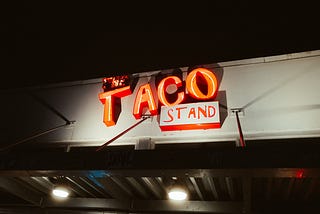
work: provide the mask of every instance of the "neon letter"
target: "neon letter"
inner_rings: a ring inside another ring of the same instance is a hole
[[[111,126],[115,125],[114,116],[114,97],[123,97],[128,95],[132,93],[129,85],[125,87],[121,88],[106,92],[103,92],[99,94],[99,98],[100,100],[104,105],[104,112],[103,121],[106,125],[107,126]]]
[[[202,100],[206,100],[212,98],[216,95],[217,87],[218,85],[216,77],[210,70],[203,68],[197,68],[195,69],[189,73],[186,79],[186,85],[187,89],[190,93],[190,95],[194,98]],[[198,76],[201,76],[206,81],[207,87],[207,93],[205,94],[200,90],[197,84],[196,80]]]
[[[166,98],[166,89],[169,85],[174,84],[178,87],[180,87],[182,86],[182,82],[180,78],[176,76],[170,76],[161,80],[161,81],[158,86],[158,96],[159,100],[163,105],[171,107],[179,104],[183,101],[184,97],[184,92],[179,92],[178,95],[177,99],[175,102],[171,103],[168,102]]]
[[[139,90],[137,93],[134,104],[133,113],[136,119],[140,119],[142,115],[142,111],[144,107],[148,107],[149,111],[151,115],[155,115],[159,112],[157,112],[157,108],[155,102],[150,85],[151,84],[146,84],[141,86],[140,86]]]

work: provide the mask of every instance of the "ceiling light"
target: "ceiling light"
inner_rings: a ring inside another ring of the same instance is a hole
[[[169,199],[179,201],[185,200],[187,198],[187,194],[184,190],[180,189],[173,189],[168,193]]]
[[[53,188],[52,194],[57,197],[60,198],[67,198],[69,195],[69,191],[67,189],[59,187],[58,187],[54,189]]]

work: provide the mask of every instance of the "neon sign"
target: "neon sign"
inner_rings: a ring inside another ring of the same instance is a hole
[[[205,68],[196,68],[189,73],[186,78],[185,83],[177,76],[169,76],[162,79],[157,86],[157,93],[160,107],[161,104],[160,119],[159,123],[161,130],[165,131],[174,130],[197,129],[217,128],[220,127],[219,108],[219,103],[216,101],[211,101],[216,97],[218,86],[218,82],[216,76],[209,70]],[[104,92],[100,93],[99,96],[100,101],[104,104],[103,122],[108,126],[116,125],[114,113],[115,98],[121,98],[132,94],[132,88],[129,83],[128,85],[129,79],[122,76],[111,79],[117,81],[117,86],[108,90],[104,86]],[[133,106],[133,116],[137,119],[141,119],[143,110],[147,108],[152,116],[158,115],[158,109],[150,84],[148,83],[140,86],[136,94]],[[168,94],[167,90],[170,85],[174,85],[177,89],[174,93],[174,99]],[[196,103],[183,103],[186,99],[186,97],[191,97],[192,99],[200,101]],[[113,85],[112,80],[108,84]],[[122,82],[122,86],[118,84]]]

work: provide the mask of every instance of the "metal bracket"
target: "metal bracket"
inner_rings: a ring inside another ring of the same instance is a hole
[[[235,117],[236,117],[236,114],[237,112],[239,117],[244,117],[245,115],[244,109],[242,108],[232,108],[228,111],[230,111],[230,116]]]

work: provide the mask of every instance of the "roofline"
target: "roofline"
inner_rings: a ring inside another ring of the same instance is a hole
[[[214,68],[217,63],[219,67],[231,67],[247,65],[259,64],[291,60],[306,58],[315,57],[320,56],[320,50],[314,50],[312,51],[307,51],[291,53],[287,54],[275,55],[264,57],[249,58],[245,59],[229,61],[220,62],[204,64]],[[12,92],[16,90],[33,90],[42,89],[70,87],[74,86],[83,85],[98,84],[102,83],[102,78],[95,78],[83,80],[71,81],[66,81],[58,83],[51,83],[43,85],[25,87],[21,88],[8,89],[0,90],[0,92]],[[150,71],[135,73],[131,74],[141,77],[151,76],[158,73],[163,70],[154,70],[156,71]],[[183,70],[187,70],[189,67],[179,67]],[[169,70],[175,68],[165,68],[164,70]]]

